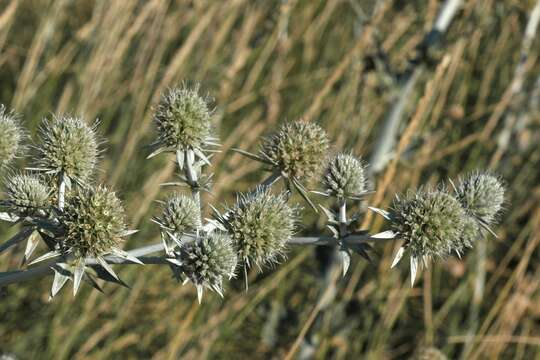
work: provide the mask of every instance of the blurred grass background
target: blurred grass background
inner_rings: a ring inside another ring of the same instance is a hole
[[[387,112],[399,88],[395,75],[403,72],[436,17],[442,2],[435,0],[327,0],[219,1],[117,0],[1,0],[0,5],[0,101],[20,113],[32,135],[41,118],[57,112],[69,112],[101,121],[100,132],[107,141],[99,178],[117,189],[128,208],[132,227],[142,230],[126,244],[126,249],[158,241],[158,230],[148,220],[157,212],[153,201],[167,194],[159,184],[175,176],[173,160],[165,157],[145,160],[152,137],[151,110],[164,89],[183,80],[201,83],[202,88],[215,98],[216,118],[224,150],[234,146],[255,151],[259,137],[274,129],[280,121],[304,117],[317,121],[328,130],[336,147],[369,158]],[[469,0],[456,15],[434,63],[423,72],[406,109],[400,135],[401,157],[373,179],[376,192],[367,202],[372,206],[388,207],[393,195],[424,183],[434,183],[476,168],[495,170],[508,184],[507,205],[495,237],[461,259],[453,259],[430,266],[411,290],[406,263],[391,271],[390,260],[398,244],[379,245],[373,265],[354,257],[349,275],[339,281],[335,303],[318,318],[314,340],[314,358],[346,358],[395,359],[411,357],[422,347],[437,347],[450,358],[540,358],[540,41],[534,39],[525,63],[523,82],[516,94],[510,90],[518,66],[525,28],[536,0]],[[241,279],[231,282],[224,300],[210,293],[199,307],[193,287],[176,284],[165,267],[125,267],[118,270],[132,290],[105,285],[105,295],[84,287],[75,300],[69,290],[48,304],[49,277],[2,289],[0,297],[0,351],[21,359],[192,358],[283,358],[300,339],[317,307],[321,271],[313,248],[294,248],[281,266],[250,275],[250,290],[245,294]],[[214,158],[216,184],[211,202],[233,201],[236,191],[245,191],[263,177],[257,163],[225,151]],[[307,215],[304,234],[321,232],[323,220]],[[0,270],[18,267],[19,257],[2,254]],[[364,223],[372,232],[384,227],[380,219],[367,217]],[[2,240],[15,231],[3,226]]]

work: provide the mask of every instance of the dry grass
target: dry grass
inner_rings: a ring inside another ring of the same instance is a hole
[[[364,1],[348,0],[228,1],[98,0],[74,2],[65,0],[4,0],[0,5],[0,101],[20,111],[32,132],[43,115],[66,111],[101,120],[101,134],[109,140],[99,179],[121,190],[135,226],[143,230],[127,244],[131,247],[155,241],[158,233],[148,220],[155,212],[153,201],[167,192],[156,185],[173,176],[171,159],[144,160],[152,137],[151,112],[162,90],[182,80],[200,81],[204,89],[215,96],[216,116],[224,146],[254,150],[259,139],[280,121],[304,116],[325,125],[339,149],[350,149],[365,157],[372,152],[383,119],[398,87],[388,68],[400,72],[433,22],[441,3],[434,0],[400,1]],[[339,280],[336,302],[320,320],[315,358],[404,358],[423,346],[437,346],[450,357],[531,359],[540,356],[540,252],[540,70],[538,38],[532,44],[521,89],[512,88],[527,20],[535,0],[471,0],[458,14],[440,51],[440,61],[423,72],[408,107],[398,143],[396,159],[374,180],[376,192],[368,201],[374,206],[387,206],[396,192],[479,168],[489,168],[502,174],[509,187],[507,207],[496,239],[487,241],[485,267],[477,265],[482,254],[471,250],[463,260],[452,259],[425,270],[415,288],[409,289],[405,267],[390,272],[389,263],[395,245],[378,246],[379,255],[373,266],[355,258],[348,277]],[[77,359],[86,358],[281,358],[288,353],[317,307],[319,271],[312,249],[293,249],[286,264],[260,274],[252,274],[251,289],[245,294],[240,280],[231,284],[224,301],[211,295],[198,307],[193,289],[174,283],[165,267],[123,268],[120,273],[131,286],[131,290],[105,286],[105,295],[86,289],[74,300],[68,290],[51,304],[46,301],[49,278],[1,290],[0,350],[25,358]],[[235,191],[246,190],[262,177],[258,165],[235,154],[225,153],[216,156],[216,183],[213,202],[232,200]],[[485,289],[475,303],[474,286],[485,269]],[[1,270],[18,266],[8,253],[0,258]],[[383,223],[368,216],[363,224],[376,232]],[[308,216],[305,233],[316,233],[317,220]],[[380,49],[387,55],[387,64],[377,54]]]

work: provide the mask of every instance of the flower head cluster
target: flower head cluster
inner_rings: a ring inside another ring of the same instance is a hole
[[[13,112],[8,112],[6,108],[0,104],[0,170],[3,168],[16,158],[22,147],[22,141],[24,137],[24,133],[19,124]]]
[[[176,254],[182,270],[189,280],[193,282],[197,289],[199,302],[201,301],[204,288],[214,290],[222,296],[223,290],[223,280],[234,277],[237,264],[237,255],[231,240],[227,234],[216,231],[209,233],[202,233],[192,241],[185,243]]]
[[[327,167],[325,175],[323,179],[323,184],[326,194],[332,196],[343,199],[349,198],[354,199],[358,199],[367,192],[367,181],[365,173],[365,168],[360,159],[348,154],[338,154],[329,161]]]
[[[40,127],[40,143],[36,147],[40,154],[38,162],[39,170],[44,171],[50,174],[62,174],[69,179],[82,184],[86,183],[92,174],[97,164],[99,152],[96,136],[95,127],[88,126],[82,119],[68,116],[55,116],[50,120],[44,120]]]
[[[77,190],[74,195],[68,198],[64,209],[58,217],[63,229],[63,244],[67,252],[73,254],[76,258],[99,257],[112,252],[118,248],[127,232],[126,228],[124,208],[114,192],[102,186],[91,188],[82,188]]]
[[[421,189],[416,192],[410,192],[404,197],[395,199],[391,213],[392,220],[391,225],[392,229],[399,237],[405,241],[404,247],[410,251],[412,257],[419,259],[435,257],[442,258],[446,257],[454,250],[460,251],[464,246],[462,234],[464,227],[464,221],[467,215],[459,202],[452,196],[445,191]]]
[[[163,203],[161,216],[154,219],[154,220],[160,227],[162,231],[162,237],[168,251],[175,246],[171,240],[180,240],[183,234],[194,231],[201,227],[201,213],[198,205],[192,198],[179,194],[175,194],[171,196]]]
[[[329,144],[329,140],[325,131],[318,125],[314,123],[301,121],[284,123],[277,133],[264,139],[261,146],[260,156],[269,162],[289,179],[295,179],[299,181],[309,180],[319,175],[328,152]]]
[[[41,180],[38,176],[29,174],[17,174],[10,177],[6,182],[6,199],[5,203],[11,213],[12,212],[20,216],[34,215],[37,212],[46,208],[50,203],[50,190]]]
[[[158,149],[154,154],[165,151],[186,151],[190,149],[203,149],[205,145],[210,144],[212,139],[211,134],[212,130],[211,117],[212,112],[209,106],[207,98],[200,95],[198,86],[192,89],[183,86],[170,89],[162,97],[155,111],[154,118],[158,133],[158,138],[153,145]]]
[[[279,256],[283,256],[288,241],[294,233],[297,220],[297,210],[287,204],[287,198],[285,194],[273,195],[268,188],[259,188],[254,192],[247,195],[241,195],[235,205],[229,209],[224,216],[217,216],[219,222],[231,235],[240,258],[249,266],[254,265],[261,266],[270,262],[276,261]]]
[[[489,226],[495,221],[496,215],[501,209],[504,201],[504,187],[498,178],[490,174],[475,172],[461,179],[456,189],[456,197],[470,216],[477,220],[483,226]]]

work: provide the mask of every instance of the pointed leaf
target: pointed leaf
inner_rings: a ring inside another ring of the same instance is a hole
[[[147,156],[146,159],[149,159],[154,157],[164,152],[168,151],[168,149],[166,148],[160,147]]]
[[[40,239],[38,231],[34,231],[30,236],[27,241],[25,252],[21,265],[21,266],[25,264],[33,253],[37,247]]]
[[[104,270],[108,272],[111,276],[117,280],[119,280],[119,278],[112,268],[107,262],[107,261],[100,256],[99,255],[96,259],[100,265],[104,268]]]
[[[18,232],[18,233],[8,240],[0,245],[0,253],[13,246],[21,242],[26,240],[30,237],[34,230],[31,228],[23,228],[22,230]]]
[[[370,236],[370,238],[379,239],[392,239],[396,237],[397,235],[396,233],[390,230],[382,232]]]
[[[317,214],[318,212],[317,206],[311,201],[311,200],[307,194],[306,191],[301,184],[294,179],[292,179],[293,184],[296,189],[303,198]]]
[[[183,265],[181,261],[175,258],[166,258],[165,260],[170,263],[179,267],[182,267]]]
[[[253,160],[268,164],[269,165],[275,165],[275,164],[268,160],[257,155],[256,155],[244,150],[236,148],[231,148],[230,151],[236,152]]]
[[[85,268],[85,261],[84,259],[77,261],[79,262],[75,264],[75,266],[73,274],[73,280],[74,284],[73,285],[73,294],[75,297],[77,293],[81,283],[82,278],[84,274]]]
[[[32,265],[45,260],[51,259],[57,257],[61,255],[59,251],[55,250],[53,250],[35,259],[27,265]]]
[[[343,272],[342,271],[342,276],[344,277],[348,271],[348,270],[350,266],[351,259],[350,254],[346,249],[342,248],[341,250],[340,248],[339,254],[341,259]]]
[[[8,222],[15,222],[19,220],[19,217],[10,214],[6,212],[0,212],[0,220]]]
[[[367,208],[374,212],[382,216],[386,219],[389,220],[391,219],[390,214],[388,211],[381,209],[373,207],[369,207]]]
[[[416,257],[412,256],[411,256],[410,260],[411,272],[411,288],[412,286],[413,288],[416,277],[418,268],[418,260]]]
[[[54,277],[52,286],[51,291],[51,297],[54,297],[62,288],[70,277],[71,274],[65,270],[59,267],[53,266],[52,268],[54,272]]]
[[[133,229],[135,230],[125,230],[119,233],[118,236],[121,237],[126,237],[134,234],[140,231],[138,230]]]
[[[122,258],[137,264],[144,265],[144,263],[140,260],[137,257],[133,256],[127,252],[120,249],[114,248],[111,252],[112,255]]]
[[[210,166],[211,166],[211,163],[209,159],[205,156],[203,152],[196,148],[192,151],[194,151],[195,155],[201,159],[204,163]]]
[[[405,251],[405,249],[404,247],[400,247],[394,258],[392,263],[391,268],[394,268],[399,262],[403,256]]]
[[[200,305],[202,301],[203,291],[204,290],[202,285],[196,285],[197,293],[198,302]]]

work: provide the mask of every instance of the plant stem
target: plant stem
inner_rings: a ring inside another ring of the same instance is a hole
[[[27,281],[36,278],[44,276],[52,272],[51,266],[55,264],[63,261],[62,258],[57,258],[50,261],[30,268],[25,270],[13,271],[0,273],[0,287],[15,283]],[[144,256],[163,251],[163,242],[154,244],[128,251],[129,254],[138,258],[146,264],[167,264],[164,257],[146,257]],[[290,239],[289,244],[303,246],[308,245],[312,245],[316,246],[323,245],[335,244],[335,238],[323,236],[319,237],[298,237]],[[344,241],[350,244],[384,240],[372,238],[368,235],[355,235],[344,238]],[[126,259],[113,256],[106,256],[107,263],[122,265],[134,264]],[[85,262],[89,265],[93,265],[97,264],[97,260],[90,258]],[[191,241],[193,237],[184,237],[182,241]]]
[[[184,152],[184,171],[188,184],[191,188],[193,199],[198,203],[200,208],[202,209],[201,197],[200,194],[198,180],[198,176],[197,172],[194,168],[195,157],[193,150],[190,149]],[[177,151],[177,159],[179,164],[181,163],[180,160],[181,153]]]

